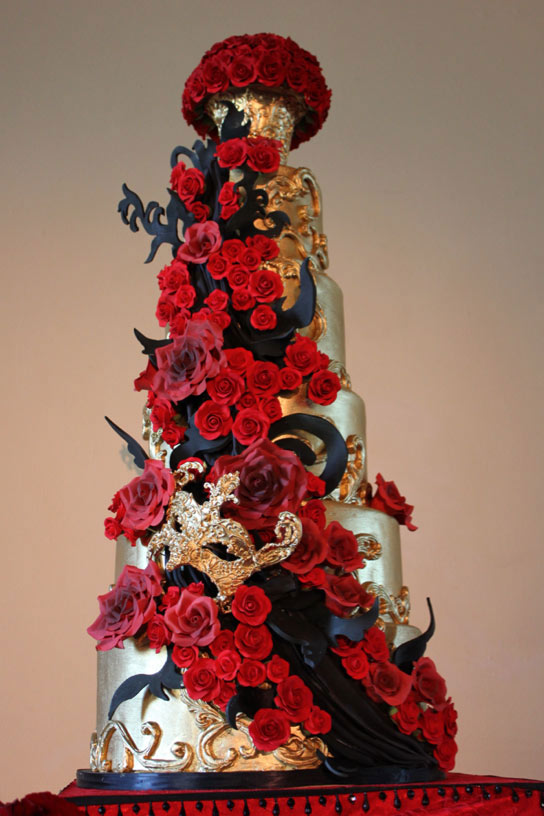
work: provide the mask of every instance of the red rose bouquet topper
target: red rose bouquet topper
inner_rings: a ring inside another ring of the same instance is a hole
[[[354,534],[335,521],[327,523],[323,497],[337,486],[345,470],[347,452],[344,439],[331,423],[313,414],[283,415],[280,399],[296,392],[317,405],[333,404],[342,385],[314,341],[299,333],[315,316],[315,286],[306,261],[300,267],[300,295],[293,306],[283,310],[283,281],[270,264],[279,253],[277,240],[288,221],[284,213],[269,211],[267,193],[255,183],[278,170],[281,145],[270,139],[250,136],[234,106],[230,106],[217,144],[196,142],[192,151],[178,146],[172,154],[168,207],[143,203],[127,186],[120,209],[124,222],[153,236],[149,262],[163,242],[171,244],[173,259],[158,274],[160,293],[156,314],[160,326],[168,327],[167,339],[153,340],[135,332],[149,361],[134,383],[137,390],[146,390],[150,423],[160,443],[164,461],[150,459],[143,448],[115,425],[143,472],[115,494],[105,524],[107,537],[146,545],[165,522],[174,495],[179,466],[195,460],[208,467],[207,486],[200,477],[190,486],[195,500],[203,504],[212,486],[227,473],[239,473],[236,503],[226,503],[221,512],[244,526],[257,550],[272,540],[281,512],[297,514],[302,522],[300,541],[287,560],[254,573],[225,605],[208,575],[180,566],[171,571],[151,560],[145,571],[126,565],[112,590],[99,598],[100,614],[89,630],[101,651],[122,647],[128,637],[166,654],[165,664],[153,679],[143,678],[150,690],[183,686],[190,697],[219,707],[234,728],[239,712],[250,718],[249,732],[257,750],[272,751],[287,742],[295,725],[308,735],[322,735],[330,754],[325,767],[360,767],[353,759],[354,751],[364,764],[392,764],[391,745],[400,746],[413,765],[451,769],[455,752],[456,714],[432,661],[422,656],[428,633],[391,653],[377,624],[378,602],[362,588],[355,573],[365,566]],[[319,126],[328,109],[328,94],[317,79],[318,63],[289,40],[261,34],[255,38],[231,38],[210,50],[190,79],[183,100],[187,116],[197,118],[202,132],[208,128],[199,103],[214,89],[260,84],[270,87],[287,85],[305,97],[311,113],[304,126]],[[394,485],[378,476],[378,489],[370,504],[411,528],[411,510]],[[318,476],[307,469],[315,459],[296,429],[321,437],[327,449],[327,464]],[[141,689],[128,680],[115,692],[110,712]],[[299,132],[298,139],[308,138],[308,130]],[[370,724],[379,716],[380,729]]]

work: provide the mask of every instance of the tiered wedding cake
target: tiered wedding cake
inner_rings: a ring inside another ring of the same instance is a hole
[[[375,493],[367,479],[364,403],[351,387],[345,361],[342,292],[329,274],[319,188],[311,171],[286,165],[289,148],[311,137],[326,119],[330,97],[316,59],[288,39],[269,35],[233,37],[211,48],[189,79],[183,97],[183,113],[201,134],[217,140],[173,150],[168,207],[142,203],[127,187],[120,208],[124,222],[153,236],[150,261],[162,243],[170,243],[174,259],[159,272],[158,319],[167,339],[151,340],[136,332],[149,362],[134,384],[148,393],[144,427],[149,453],[116,426],[143,472],[114,496],[105,534],[117,541],[115,586],[100,598],[100,615],[88,631],[98,642],[98,715],[85,784],[125,771],[125,779],[151,779],[159,771],[179,786],[194,773],[324,770],[339,778],[430,778],[454,766],[456,713],[432,660],[422,655],[435,623],[423,634],[408,623],[409,597],[402,580],[399,523],[412,529],[411,510],[394,485],[378,475]]]

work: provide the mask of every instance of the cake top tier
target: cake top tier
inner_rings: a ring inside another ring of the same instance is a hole
[[[280,130],[273,135],[270,131],[271,123],[269,116],[252,126],[252,134],[278,137],[284,144],[284,149],[289,150],[288,139],[292,135],[292,148],[309,139],[320,129],[327,116],[330,104],[331,93],[326,84],[317,59],[289,38],[264,33],[253,35],[233,36],[211,47],[187,81],[182,98],[182,112],[187,122],[195,127],[199,135],[217,139],[222,117],[218,105],[231,100],[253,120],[252,113],[248,105],[237,100],[247,99],[246,89],[265,97],[268,105],[275,102],[274,108],[282,110]],[[266,127],[266,131],[258,129]]]

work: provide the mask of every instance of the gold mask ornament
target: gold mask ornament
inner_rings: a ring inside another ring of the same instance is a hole
[[[207,575],[218,588],[217,601],[223,609],[227,608],[238,587],[242,584],[255,572],[278,563],[291,555],[300,541],[302,534],[302,525],[298,516],[286,511],[280,513],[274,531],[276,539],[257,550],[247,529],[237,521],[220,518],[220,508],[226,502],[237,504],[239,499],[233,494],[239,484],[239,472],[226,473],[218,479],[217,483],[204,482],[210,498],[200,506],[190,492],[183,489],[189,482],[194,481],[197,475],[203,475],[206,469],[203,463],[194,461],[181,464],[174,474],[176,489],[170,500],[165,521],[161,529],[152,536],[148,546],[150,558],[155,557],[167,547],[169,551],[169,558],[165,569],[170,570],[182,565],[190,565]],[[236,557],[233,561],[222,558],[210,547],[214,544],[223,545],[227,553]]]

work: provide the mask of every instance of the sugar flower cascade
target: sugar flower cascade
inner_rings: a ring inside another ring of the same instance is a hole
[[[284,770],[320,768],[339,778],[353,778],[378,769],[383,778],[433,778],[454,765],[456,714],[444,681],[424,652],[435,622],[422,634],[407,625],[407,595],[394,596],[375,578],[377,566],[396,545],[399,523],[413,531],[412,510],[395,486],[378,474],[375,492],[367,481],[363,433],[347,433],[345,426],[360,409],[343,366],[326,351],[334,320],[326,314],[334,282],[325,274],[326,242],[316,225],[320,207],[319,191],[310,173],[284,166],[292,134],[294,146],[313,136],[325,120],[331,98],[316,59],[289,39],[266,34],[231,38],[212,47],[189,78],[183,96],[183,114],[208,141],[172,151],[167,206],[146,205],[127,186],[118,209],[133,232],[142,228],[153,238],[148,263],[165,243],[173,257],[159,272],[156,317],[167,336],[153,340],[135,331],[147,361],[134,386],[147,394],[144,429],[150,453],[110,420],[143,471],[114,495],[104,531],[121,553],[115,586],[99,598],[100,613],[89,629],[103,660],[114,659],[119,682],[107,701],[107,715],[92,743],[92,771],[222,771],[258,768]],[[121,714],[135,700],[161,699],[171,712],[180,705],[197,724],[197,748],[180,732],[173,747],[161,744],[162,724],[140,717],[141,733],[153,736],[151,749],[139,749]],[[108,752],[113,733],[123,741],[125,764],[119,769]],[[208,746],[220,733],[231,753],[221,762]],[[152,672],[137,671],[144,654],[159,661]],[[244,750],[235,745],[237,733],[246,739]]]

